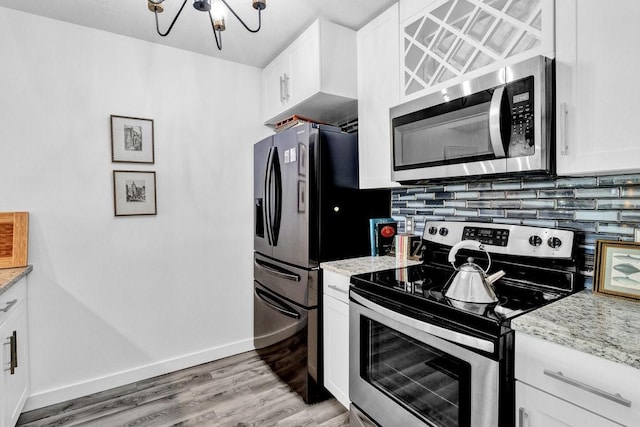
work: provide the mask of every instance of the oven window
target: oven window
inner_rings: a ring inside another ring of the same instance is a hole
[[[360,375],[366,381],[399,403],[423,421],[431,425],[446,427],[470,427],[470,382],[471,368],[469,364],[463,361],[368,318],[362,316],[361,323],[362,334]]]

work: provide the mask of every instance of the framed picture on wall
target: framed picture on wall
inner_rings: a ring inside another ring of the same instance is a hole
[[[640,243],[633,242],[613,241],[609,241],[599,240],[596,246],[596,262],[594,274],[594,291],[600,293],[613,295],[636,299],[640,299]]]
[[[139,118],[111,115],[111,132],[112,162],[147,163],[154,164],[154,123],[152,119]]]
[[[114,170],[113,174],[114,198],[114,210],[115,216],[150,215],[157,215],[156,192],[156,177],[155,172]]]

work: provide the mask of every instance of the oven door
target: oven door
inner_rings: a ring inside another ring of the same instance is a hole
[[[383,307],[352,291],[350,301],[350,400],[362,411],[382,426],[400,425],[406,426],[471,427],[495,427],[499,425],[499,362],[491,359],[454,343],[459,342],[486,350],[493,346],[491,342],[462,334],[414,319]]]

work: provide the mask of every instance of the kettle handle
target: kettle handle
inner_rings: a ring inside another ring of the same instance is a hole
[[[472,240],[464,240],[457,243],[451,248],[448,256],[448,260],[457,271],[457,267],[455,265],[456,258],[455,257],[457,253],[460,249],[472,249],[480,251],[480,250],[484,251],[486,255],[489,262],[487,267],[484,271],[486,274],[490,268],[491,264],[491,259],[489,253],[486,249],[484,245],[478,241]]]

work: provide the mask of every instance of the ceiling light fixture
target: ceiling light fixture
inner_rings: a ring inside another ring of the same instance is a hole
[[[216,43],[218,49],[222,51],[222,33],[226,28],[226,11],[224,5],[228,9],[249,32],[256,33],[261,29],[261,11],[266,8],[266,0],[252,0],[253,8],[258,11],[258,25],[256,29],[249,28],[246,24],[229,5],[226,0],[214,0],[213,6],[210,0],[194,0],[194,8],[200,11],[208,13],[210,20]],[[165,0],[148,0],[148,7],[155,15],[157,33],[163,37],[167,36],[171,31],[173,27],[185,6],[188,0],[185,0],[175,16],[166,32],[161,32],[159,26],[158,14],[163,12],[164,8],[162,4]]]

